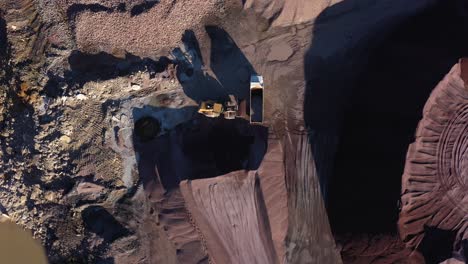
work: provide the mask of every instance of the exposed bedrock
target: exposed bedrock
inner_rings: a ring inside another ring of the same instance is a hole
[[[420,249],[428,263],[440,262],[452,256],[452,251],[462,254],[465,260],[467,259],[466,242],[468,237],[466,216],[468,212],[467,182],[468,172],[468,63],[467,59],[462,59],[434,89],[424,108],[423,117],[418,126],[415,142],[411,144],[408,150],[402,182],[402,207],[399,222],[400,235],[409,247]]]

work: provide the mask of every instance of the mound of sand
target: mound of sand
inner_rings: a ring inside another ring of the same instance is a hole
[[[417,129],[415,142],[409,146],[402,182],[402,206],[399,223],[401,237],[410,247],[414,248],[428,243],[435,236],[434,229],[458,232],[457,238],[454,242],[463,240],[468,238],[466,215],[468,211],[467,185],[468,169],[468,65],[467,59],[462,59],[435,88],[425,106],[422,119]],[[445,243],[437,247],[451,247]]]

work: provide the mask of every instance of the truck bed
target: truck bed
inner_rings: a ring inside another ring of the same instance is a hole
[[[262,123],[263,121],[263,89],[251,89],[250,96],[251,94],[250,107],[250,121],[253,123]]]

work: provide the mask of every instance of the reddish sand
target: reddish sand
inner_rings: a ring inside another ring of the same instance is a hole
[[[220,177],[181,182],[181,189],[195,223],[203,235],[205,244],[211,260],[215,263],[278,263],[272,240],[263,198],[259,187],[258,176],[253,172],[237,171]]]
[[[468,80],[468,61],[464,59],[455,65],[445,78],[435,88],[425,106],[422,119],[419,124],[416,134],[416,140],[408,149],[406,164],[402,181],[402,206],[399,223],[399,227],[402,239],[412,248],[417,248],[428,234],[427,228],[435,228],[441,230],[450,230],[458,232],[457,240],[466,239],[468,235],[466,231],[468,224],[465,217],[468,212],[467,182],[468,178],[468,89],[466,85]]]

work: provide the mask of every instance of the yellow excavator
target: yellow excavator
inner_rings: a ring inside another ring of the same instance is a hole
[[[223,105],[220,103],[210,100],[206,101],[201,102],[198,112],[199,113],[211,118],[215,118],[220,116],[223,112]]]
[[[199,108],[198,113],[199,113],[211,118],[216,118],[223,115],[225,119],[235,119],[238,115],[238,111],[239,109],[237,100],[234,95],[229,95],[229,101],[222,103],[216,102],[212,100],[202,101]]]
[[[233,95],[229,95],[229,101],[222,103],[210,100],[201,102],[198,112],[199,113],[211,118],[216,118],[223,114],[225,119],[235,119],[236,117],[249,120],[251,124],[262,124],[264,121],[264,85],[263,76],[254,74],[256,75],[251,75],[250,86],[250,105],[249,112],[247,112],[247,103],[245,99],[240,101]]]

